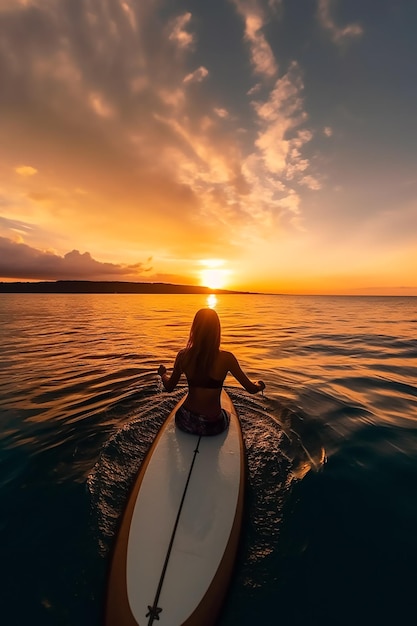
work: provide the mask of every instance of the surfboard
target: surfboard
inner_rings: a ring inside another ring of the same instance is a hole
[[[106,626],[151,626],[156,622],[161,626],[214,626],[221,608],[233,570],[241,531],[244,501],[245,469],[245,455],[241,427],[235,408],[228,394],[223,389],[221,397],[222,407],[231,414],[229,430],[212,437],[201,437],[182,432],[175,425],[175,414],[185,397],[176,406],[162,426],[140,468],[125,509],[115,543],[108,582],[105,616]]]

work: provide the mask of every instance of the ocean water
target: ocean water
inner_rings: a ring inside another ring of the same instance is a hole
[[[1,294],[0,299],[0,513],[1,550],[0,621],[1,626],[97,626],[102,623],[109,556],[120,516],[136,471],[165,417],[185,391],[184,380],[172,395],[161,391],[155,371],[161,361],[169,368],[179,348],[184,345],[194,313],[203,306],[215,306],[222,321],[222,346],[235,352],[243,368],[253,380],[263,379],[267,386],[264,395],[250,396],[229,376],[225,383],[241,418],[247,453],[248,475],[244,530],[234,576],[218,626],[378,625],[416,622],[415,589],[417,566],[417,298],[224,295],[218,297],[157,295],[83,295]]]

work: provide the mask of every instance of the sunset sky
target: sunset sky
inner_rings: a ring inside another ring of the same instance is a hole
[[[399,0],[197,0],[193,2],[149,0],[0,0],[0,280],[45,280],[68,279],[159,281],[281,293],[325,293],[417,295],[417,2]]]

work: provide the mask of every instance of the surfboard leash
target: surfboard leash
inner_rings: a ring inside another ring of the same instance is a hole
[[[199,445],[201,440],[201,436],[200,434],[195,449],[184,489],[173,529],[167,551],[159,582],[153,604],[148,606],[148,612],[146,616],[148,619],[148,626],[152,626],[155,620],[159,621],[160,617],[159,616],[163,609],[158,606],[159,599],[168,564],[174,541],[180,517],[189,483],[196,458],[199,451]]]

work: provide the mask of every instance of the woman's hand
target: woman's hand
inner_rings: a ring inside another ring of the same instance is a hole
[[[165,366],[161,364],[158,369],[157,372],[161,377],[167,372],[167,370]]]

